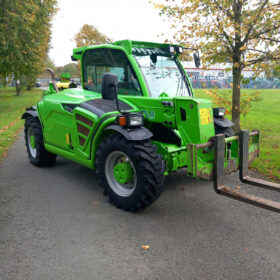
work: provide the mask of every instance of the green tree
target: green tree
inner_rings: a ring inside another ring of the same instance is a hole
[[[104,44],[111,43],[113,39],[111,39],[99,31],[95,26],[87,24],[84,24],[81,28],[78,33],[75,34],[73,39],[75,40],[76,44],[77,47],[81,47],[86,46]],[[80,61],[78,61],[77,68],[78,66],[78,70],[79,74],[81,72]]]
[[[277,77],[280,78],[280,61],[275,62],[272,66],[272,75],[273,77]]]
[[[79,70],[78,68],[78,64],[74,63],[70,63],[65,65],[64,66],[64,72],[70,73],[72,78],[79,78],[80,76]]]
[[[173,22],[172,26],[175,30],[174,39],[180,42],[187,42],[190,47],[195,47],[201,49],[204,61],[211,63],[220,63],[229,60],[232,64],[233,83],[232,94],[232,119],[235,124],[235,131],[240,130],[240,95],[241,73],[245,67],[250,67],[256,69],[264,69],[270,65],[268,62],[272,62],[280,59],[280,5],[278,0],[258,0],[254,1],[246,0],[182,0],[180,4],[171,0],[167,0],[162,4],[155,4],[155,8],[160,9],[160,15],[166,16]]]
[[[97,28],[92,25],[84,24],[80,30],[76,35],[75,33],[74,39],[76,43],[76,46],[79,47],[94,45],[104,44],[112,42],[112,40],[108,37],[100,32]]]
[[[53,67],[52,69],[54,70],[56,78],[60,78],[62,73],[66,73],[64,72],[70,73],[72,78],[79,78],[80,76],[79,67],[78,69],[78,64],[74,63],[70,63],[63,66]]]
[[[60,78],[61,75],[64,71],[64,66],[59,66],[54,69],[55,75],[56,78]]]
[[[9,57],[14,47],[16,37],[15,30],[15,7],[12,1],[0,0],[0,73],[1,77],[5,80],[8,76],[12,74],[12,62]],[[18,56],[20,54],[17,52]]]
[[[56,66],[54,62],[49,56],[50,55],[47,55],[45,63],[45,66],[41,72],[39,73],[38,77],[40,78],[47,79],[45,78],[50,78],[50,74],[46,69],[46,68],[50,68],[54,70],[56,69]]]
[[[48,54],[46,58],[46,63],[45,67],[48,68],[54,69],[56,66],[54,62],[49,56]]]
[[[39,74],[46,65],[47,54],[49,50],[50,46],[51,26],[51,21],[56,11],[55,4],[56,6],[56,0],[38,0],[32,2],[37,2],[37,9],[33,10],[34,16],[34,20],[31,24],[32,35],[33,41],[32,46],[28,60],[29,62],[25,73],[27,86],[29,89],[35,85],[35,81]]]
[[[34,83],[41,70],[45,67],[46,57],[49,48],[50,37],[51,31],[51,20],[56,11],[56,0],[27,0],[23,1],[17,0],[12,1],[0,0],[0,7],[1,11],[0,22],[0,74],[5,77],[9,76],[13,76],[16,81],[25,81],[29,86]],[[17,95],[20,95],[21,91],[20,82],[16,83]]]

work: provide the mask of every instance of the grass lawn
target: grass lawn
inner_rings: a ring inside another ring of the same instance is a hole
[[[14,142],[20,129],[23,127],[24,121],[20,119],[26,108],[36,104],[40,99],[42,95],[42,90],[36,89],[31,90],[33,91],[22,91],[22,96],[17,97],[16,95],[15,88],[8,87],[6,88],[1,88],[0,91],[0,161],[6,154],[9,148]]]
[[[259,129],[261,134],[260,143],[260,157],[253,162],[251,167],[261,173],[277,181],[280,181],[280,89],[269,89],[257,90],[250,89],[241,91],[244,93],[252,94],[256,91],[258,91],[263,100],[259,103],[255,103],[247,115],[241,117],[241,125],[243,129],[247,128],[250,130],[255,129]],[[204,89],[196,89],[195,91],[196,97],[211,99]],[[219,89],[219,92],[223,92],[225,94],[231,94],[231,90],[223,89]]]

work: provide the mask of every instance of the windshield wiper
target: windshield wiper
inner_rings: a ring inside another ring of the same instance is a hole
[[[177,66],[181,75],[180,80],[182,79],[182,83],[185,83],[186,87],[187,93],[188,96],[192,96],[192,92],[190,86],[189,81],[183,69],[182,69],[180,64],[176,58],[176,57],[175,55],[173,59]],[[182,86],[183,88],[183,85]]]

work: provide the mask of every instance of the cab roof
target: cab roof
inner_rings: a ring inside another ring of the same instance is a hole
[[[83,52],[87,49],[104,46],[105,47],[116,46],[120,46],[126,49],[126,51],[130,54],[132,54],[132,50],[135,48],[139,49],[143,48],[147,48],[151,49],[156,48],[158,49],[167,48],[170,46],[181,46],[179,45],[163,43],[159,43],[142,41],[122,40],[121,41],[117,41],[113,43],[107,44],[102,45],[88,46],[77,48],[74,49],[73,52],[72,60],[81,60]]]

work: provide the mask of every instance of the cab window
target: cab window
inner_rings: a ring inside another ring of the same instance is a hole
[[[110,72],[116,74],[118,78],[118,94],[127,95],[132,95],[141,96],[142,92],[139,84],[133,69],[130,64],[125,54],[121,50],[117,50],[105,48],[101,48],[99,49],[87,50],[83,57],[83,82],[84,88],[92,91],[101,93],[102,83],[102,78],[105,72]]]

